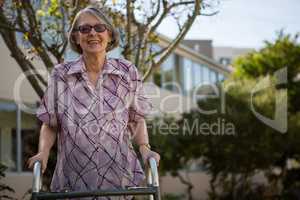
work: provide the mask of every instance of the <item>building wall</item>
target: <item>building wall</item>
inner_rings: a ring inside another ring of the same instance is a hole
[[[208,57],[209,58],[214,59],[213,52],[212,40],[184,40],[182,43],[185,45],[189,46],[190,48],[194,50],[200,54],[201,54]]]
[[[186,172],[181,172],[182,176],[186,178],[187,176],[189,177],[189,181],[193,184],[194,188],[192,190],[192,195],[194,200],[202,200],[207,199],[207,191],[209,190],[209,186],[210,176],[207,174],[203,172],[192,172],[184,173]],[[179,179],[174,177],[170,175],[167,175],[161,178],[161,187],[162,193],[163,195],[170,194],[174,194],[179,196],[182,195],[186,195],[187,193],[187,186],[181,183]]]
[[[245,48],[227,47],[214,47],[213,50],[214,59],[218,62],[226,66],[227,65],[231,65],[234,60],[235,59],[239,56],[246,54],[254,50],[255,49],[249,48]]]
[[[0,42],[0,57],[1,65],[0,63],[1,68],[0,79],[0,99],[11,100],[15,99],[14,98],[14,87],[17,91],[21,91],[20,92],[21,97],[24,102],[33,103],[37,101],[39,99],[37,95],[27,80],[22,78],[23,76],[21,69],[16,62],[10,55],[10,53],[6,46],[4,42],[1,37]],[[44,69],[41,64],[37,61],[36,63],[35,61],[36,66],[40,69]]]

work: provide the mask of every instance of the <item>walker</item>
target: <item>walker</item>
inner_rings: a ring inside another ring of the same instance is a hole
[[[32,196],[31,200],[43,200],[58,199],[73,198],[94,197],[117,196],[123,196],[132,195],[134,196],[149,195],[150,200],[161,200],[160,195],[159,182],[159,178],[157,166],[156,162],[154,158],[149,158],[149,166],[147,170],[147,187],[128,187],[119,189],[103,190],[81,191],[77,191],[55,192],[45,192],[41,191],[42,182],[41,165],[40,161],[34,162],[33,175]]]

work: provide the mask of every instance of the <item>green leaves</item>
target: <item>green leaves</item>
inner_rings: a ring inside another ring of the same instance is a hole
[[[234,74],[218,87],[225,91],[225,113],[221,113],[220,99],[208,99],[199,102],[199,107],[205,110],[214,109],[219,111],[215,114],[205,114],[196,110],[183,114],[181,120],[171,120],[167,117],[159,122],[169,124],[176,123],[180,127],[175,134],[163,134],[159,130],[155,130],[156,135],[151,135],[151,140],[157,150],[161,151],[162,160],[161,171],[170,172],[176,176],[177,171],[184,168],[188,168],[190,162],[199,160],[198,165],[214,177],[211,181],[212,190],[210,194],[215,199],[264,199],[263,193],[259,192],[259,187],[264,191],[269,186],[255,185],[252,181],[253,176],[262,172],[270,182],[270,188],[273,181],[282,182],[284,190],[276,189],[284,194],[292,188],[300,184],[298,179],[290,177],[297,177],[300,169],[287,170],[287,160],[293,159],[299,162],[300,158],[300,114],[299,110],[300,88],[299,80],[294,79],[299,76],[300,62],[300,46],[296,36],[282,34],[274,43],[266,42],[266,46],[259,50],[252,52],[237,59],[234,64],[235,70]],[[276,102],[286,94],[288,88],[289,99],[288,132],[283,134],[268,126],[259,120],[253,112],[253,108],[264,116],[273,119],[276,108]],[[216,129],[210,129],[209,134],[204,134],[196,128],[190,128],[194,125],[208,124],[211,128],[218,120],[225,123],[232,123],[235,128],[235,135],[212,134]],[[288,67],[288,84],[276,85],[277,78],[273,75],[277,70]],[[264,79],[269,80],[271,84],[260,91],[255,93],[251,99],[253,88]],[[279,169],[280,174],[274,174],[274,168]],[[186,128],[190,134],[183,134]],[[153,134],[153,125],[149,132]],[[155,120],[152,124],[159,124]],[[218,187],[218,191],[214,187]]]
[[[42,11],[44,10],[39,9],[38,11],[37,9],[36,16],[38,18],[45,17],[46,16],[46,12]]]
[[[279,32],[278,37],[274,42],[265,42],[266,46],[258,51],[254,51],[244,56],[240,57],[235,61],[233,65],[235,69],[233,76],[239,78],[257,78],[261,76],[272,75],[277,71],[286,67],[287,67],[287,74],[288,84],[283,87],[288,88],[289,113],[290,112],[294,113],[300,111],[300,105],[297,101],[300,95],[299,81],[300,67],[300,46],[298,34],[293,36],[289,34],[286,34],[285,35],[283,31]]]
[[[243,77],[250,77],[255,78],[259,76],[264,76],[268,74],[272,74],[279,69],[284,67],[288,67],[288,71],[300,72],[300,45],[298,39],[298,35],[291,36],[291,35],[280,32],[277,39],[273,42],[265,42],[266,46],[258,51],[254,51],[244,56],[239,57],[234,63],[233,65],[236,70],[234,76],[242,78]],[[297,74],[293,74],[292,77],[288,77],[291,81]]]

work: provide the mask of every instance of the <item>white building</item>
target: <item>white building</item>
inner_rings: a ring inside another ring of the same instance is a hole
[[[219,46],[221,47],[214,47],[213,50],[214,59],[221,64],[227,66],[231,66],[234,60],[235,59],[239,56],[244,55],[254,50],[255,49],[250,48],[246,48],[228,47],[223,47]]]

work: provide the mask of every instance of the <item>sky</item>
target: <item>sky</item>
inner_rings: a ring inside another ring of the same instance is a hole
[[[213,46],[222,46],[243,47],[258,48],[263,46],[263,40],[273,41],[276,37],[276,34],[279,30],[284,29],[285,33],[290,33],[294,34],[300,31],[300,0],[220,0],[220,4],[218,7],[219,12],[217,15],[209,17],[205,16],[199,16],[194,23],[191,29],[185,39],[213,39]],[[175,31],[169,31],[176,29],[176,25],[170,20],[161,25],[158,31],[171,38],[174,38]]]

